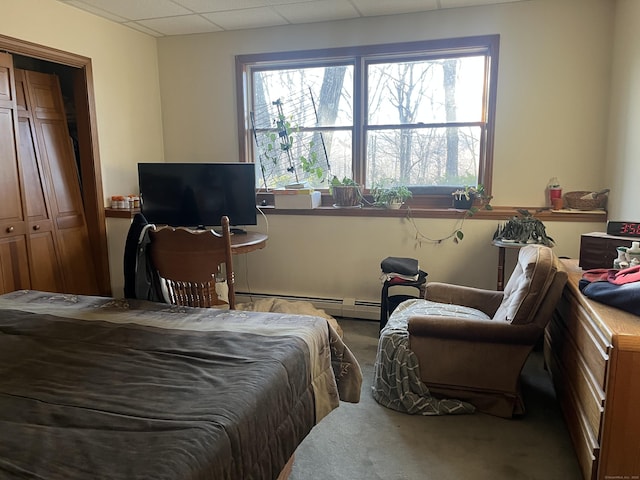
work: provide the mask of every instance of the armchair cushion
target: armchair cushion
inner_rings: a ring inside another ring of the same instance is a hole
[[[504,290],[502,302],[493,316],[494,320],[500,320],[515,324],[524,324],[532,321],[550,285],[554,278],[558,268],[555,256],[550,248],[541,248],[535,244],[521,248],[516,266]]]
[[[425,299],[434,302],[445,304],[454,304],[450,308],[460,308],[456,306],[462,306],[477,310],[489,317],[493,317],[495,312],[500,305],[503,299],[503,292],[486,290],[477,288],[459,285],[435,282],[431,282],[426,285],[425,294]]]
[[[468,341],[480,344],[484,342],[529,345],[536,341],[542,333],[542,329],[534,324],[513,325],[503,321],[466,318],[461,317],[456,318],[426,315],[420,315],[409,318],[408,331],[410,336],[427,336],[435,338],[453,339]]]

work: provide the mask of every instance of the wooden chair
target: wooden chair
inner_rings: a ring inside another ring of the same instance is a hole
[[[228,217],[224,216],[221,221],[222,227],[222,235],[212,230],[194,230],[182,227],[163,226],[150,231],[150,254],[152,263],[161,278],[162,285],[166,290],[171,304],[198,307],[209,307],[228,304],[230,309],[235,309],[234,277],[229,222]],[[221,298],[216,290],[216,280],[220,290],[225,280],[228,291],[228,302]]]

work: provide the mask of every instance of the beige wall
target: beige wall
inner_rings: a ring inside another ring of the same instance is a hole
[[[613,82],[611,100],[611,114],[609,126],[609,145],[606,168],[607,184],[611,186],[612,207],[610,211],[610,219],[634,221],[640,220],[640,202],[638,198],[640,187],[640,32],[637,25],[640,20],[640,3],[636,0],[617,0],[613,62]]]
[[[104,196],[131,193],[137,191],[136,165],[138,161],[164,161],[156,39],[53,0],[1,0],[0,5],[0,34],[89,57],[92,61]],[[106,224],[109,238],[110,266],[114,295],[122,295],[122,228],[113,228],[113,221]]]
[[[557,176],[566,190],[599,189],[607,186],[604,181],[614,5],[610,0],[533,0],[525,2],[396,16],[158,39],[166,161],[235,161],[238,155],[235,103],[234,55],[240,54],[344,46],[499,33],[501,37],[494,172],[494,205],[543,206],[544,189],[550,177]],[[498,222],[473,220],[466,223],[464,243],[417,244],[415,229],[407,220],[327,217],[317,218],[269,216],[268,229],[270,240],[267,249],[237,259],[238,290],[376,301],[379,294],[379,263],[387,255],[417,257],[432,280],[453,281],[490,288],[495,287],[497,251],[489,243]],[[557,240],[557,254],[577,257],[580,233],[604,229],[603,223],[547,223],[548,233]],[[416,222],[421,233],[436,238],[452,231],[455,220],[420,220]],[[262,219],[257,229],[267,232],[267,225]]]

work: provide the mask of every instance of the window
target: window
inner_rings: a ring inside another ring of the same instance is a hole
[[[456,187],[481,183],[490,191],[492,167],[493,133],[499,36],[489,36],[348,48],[238,56],[236,60],[238,76],[239,133],[243,160],[255,162],[261,188],[274,188],[293,183],[308,183],[316,187],[327,187],[327,176],[350,177],[369,188],[381,182],[398,182],[409,186],[416,195],[450,200],[450,194]]]

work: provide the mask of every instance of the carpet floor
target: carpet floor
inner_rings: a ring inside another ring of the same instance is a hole
[[[363,388],[360,404],[343,403],[317,425],[298,448],[290,480],[377,480],[578,480],[582,478],[566,427],[548,374],[543,367],[542,352],[536,351],[530,357],[523,372],[523,393],[527,412],[524,416],[514,419],[504,419],[480,413],[470,415],[429,417],[408,415],[382,407],[372,398],[371,389],[378,337],[378,322],[338,318],[346,343],[357,357],[363,372]]]

